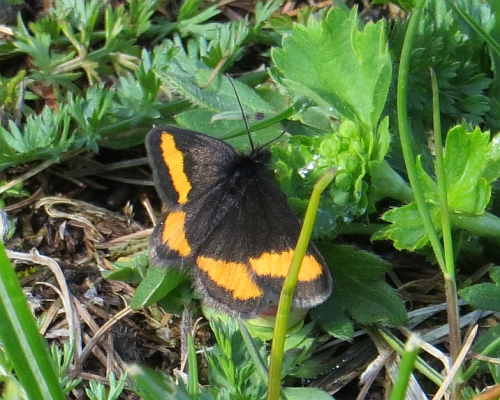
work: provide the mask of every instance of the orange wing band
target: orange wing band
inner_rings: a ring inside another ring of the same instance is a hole
[[[250,265],[257,275],[262,276],[267,276],[279,278],[286,278],[294,254],[294,250],[289,250],[279,253],[265,252],[258,258],[254,258],[250,259]],[[323,268],[314,257],[310,255],[306,255],[303,260],[298,279],[299,282],[307,282],[317,279],[323,272]]]
[[[234,262],[228,262],[201,256],[197,258],[197,266],[207,274],[211,280],[221,287],[232,292],[234,299],[245,301],[263,296],[263,292],[254,281],[249,273],[248,268],[245,264]]]
[[[184,157],[182,152],[177,149],[174,138],[170,133],[164,132],[161,137],[161,147],[163,160],[168,167],[173,186],[178,194],[179,198],[178,202],[181,204],[186,203],[188,199],[188,195],[192,188],[188,178],[184,170]]]
[[[180,256],[185,257],[189,256],[192,250],[186,238],[184,227],[186,214],[181,211],[174,211],[167,215],[164,225],[162,236],[162,241],[171,249],[179,253]]]

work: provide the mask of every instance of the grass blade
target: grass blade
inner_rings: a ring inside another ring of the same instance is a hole
[[[2,242],[0,240],[0,314],[2,321],[0,325],[0,338],[6,351],[14,366],[16,373],[24,388],[28,398],[33,400],[46,399],[61,400],[65,399],[53,364],[50,357],[47,345],[43,338],[38,331],[35,321],[13,268],[7,256]]]

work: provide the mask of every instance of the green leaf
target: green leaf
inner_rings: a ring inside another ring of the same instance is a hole
[[[219,319],[210,319],[209,321],[217,343],[210,352],[206,352],[206,359],[209,366],[209,373],[210,391],[219,399],[259,399],[263,398],[266,390],[266,383],[258,369],[261,365],[258,363],[254,363],[247,347],[245,344],[245,340],[234,319],[230,318],[224,322]],[[253,339],[254,345],[257,352],[262,357],[265,350],[265,344],[257,339]]]
[[[460,294],[469,304],[478,309],[496,311],[500,311],[500,267],[494,267],[489,274],[495,283],[484,283],[473,285],[464,289],[460,290]]]
[[[283,389],[285,394],[288,400],[308,400],[312,399],[319,400],[331,400],[334,398],[326,392],[317,388],[304,387],[302,388],[291,387],[287,387]]]
[[[391,3],[396,4],[403,9],[407,11],[411,11],[414,7],[415,5],[415,1],[413,0],[398,0],[394,1],[390,0],[374,0],[372,4],[384,4]]]
[[[392,209],[383,215],[384,220],[392,224],[381,229],[372,236],[372,240],[384,240],[389,239],[394,242],[394,247],[399,250],[407,250],[414,251],[422,248],[428,244],[429,240],[416,203],[412,203],[402,207]],[[436,227],[441,226],[437,224],[439,216],[439,211],[438,207],[429,205],[429,210],[431,217],[434,221]]]
[[[385,117],[381,122],[377,130],[378,138],[378,143],[375,143],[374,149],[374,153],[372,155],[372,160],[380,161],[380,162],[384,160],[389,150],[391,139],[391,135],[389,131],[389,118]]]
[[[205,9],[200,11],[199,7],[202,1],[203,0],[186,0],[179,11],[177,18],[178,23],[186,24],[199,24],[208,20],[214,16],[220,13],[220,12],[216,6],[211,6]]]
[[[339,8],[334,8],[328,12],[323,21],[310,20],[307,26],[294,25],[293,35],[284,38],[282,48],[275,49],[272,53],[272,57],[279,71],[283,76],[282,82],[298,95],[311,98],[327,110],[333,111],[332,107],[343,116],[362,125],[368,130],[375,128],[378,124],[387,96],[391,80],[392,65],[386,42],[384,23],[380,22],[376,24],[367,24],[361,32],[359,20],[355,9],[348,14]]]
[[[74,139],[73,135],[69,134],[69,127],[70,119],[65,106],[61,106],[58,112],[54,112],[50,108],[46,106],[39,115],[31,115],[27,120],[22,130],[15,124],[13,120],[9,120],[9,130],[0,126],[0,148],[2,148],[0,155],[0,169],[23,162],[51,158],[56,160],[66,151],[74,149]]]
[[[0,241],[0,314],[2,318],[0,326],[0,340],[14,367],[15,371],[25,390],[29,399],[65,399],[49,352],[47,344],[38,331],[35,321],[13,268],[7,257],[2,241]]]
[[[154,303],[175,289],[186,277],[185,275],[176,271],[166,268],[150,267],[147,272],[146,276],[137,289],[131,303],[131,307],[135,309],[148,306]]]
[[[400,326],[406,322],[407,316],[403,302],[395,290],[381,279],[390,267],[386,262],[370,253],[356,249],[354,246],[330,246],[327,248],[321,247],[322,252],[331,268],[334,279],[334,289],[332,294],[326,302],[311,311],[312,317],[318,321],[321,326],[329,332],[346,340],[352,337],[341,335],[352,334],[352,321],[348,326],[346,318],[347,315],[356,322],[369,325],[379,323],[385,323],[390,326]],[[331,321],[343,314],[339,323]]]
[[[150,400],[191,400],[185,388],[182,384],[176,385],[171,377],[166,374],[133,364],[127,368],[127,373],[132,379],[134,383],[133,390],[143,398]]]
[[[233,88],[226,77],[217,76],[208,87],[202,89],[201,86],[207,83],[212,72],[207,66],[197,59],[194,55],[186,53],[179,49],[165,74],[161,74],[160,77],[163,81],[196,104],[205,109],[213,110],[218,112],[225,111],[234,111],[238,110],[238,106]],[[237,92],[241,99],[243,109],[247,112],[254,111],[269,112],[270,105],[265,101],[252,89],[244,84],[234,80],[233,82]]]
[[[145,252],[138,256],[130,259],[124,258],[112,263],[113,270],[108,270],[102,271],[102,275],[108,279],[113,280],[120,280],[139,284],[147,272],[147,267],[149,264],[149,259],[147,253]]]
[[[322,328],[332,336],[345,340],[351,340],[354,336],[354,325],[352,320],[346,313],[347,306],[342,299],[340,303],[330,308],[327,313],[324,309],[315,310],[317,309],[315,307],[310,313],[311,317],[316,320]],[[335,295],[338,287],[334,286],[334,291],[331,297]]]
[[[471,132],[467,132],[463,126],[458,126],[451,129],[448,133],[446,141],[446,150],[444,154],[444,166],[448,197],[449,208],[453,211],[463,213],[478,214],[482,214],[490,199],[491,193],[491,189],[487,181],[482,176],[487,165],[490,143],[490,134],[486,132],[484,134],[478,127]]]
[[[496,136],[491,141],[489,132],[482,132],[479,128],[469,131],[463,126],[457,126],[448,131],[443,159],[448,206],[452,214],[452,220],[456,221],[456,217],[462,218],[461,228],[470,229],[475,229],[472,224],[474,216],[484,216],[491,197],[491,181],[498,178],[500,171],[500,142]],[[411,203],[402,207],[392,209],[383,215],[383,219],[391,224],[373,235],[372,240],[391,239],[397,249],[418,250],[427,245],[428,239],[420,214],[415,203]],[[417,170],[429,211],[436,230],[441,231],[440,213],[438,203],[437,182],[424,169],[420,156],[417,160]],[[485,228],[478,234],[486,234]]]
[[[227,136],[231,133],[238,130],[244,129],[245,125],[239,110],[237,113],[240,119],[236,120],[213,120],[214,115],[213,111],[196,108],[181,113],[175,117],[176,123],[183,127],[206,134],[213,137],[224,140],[229,144],[237,149],[250,151],[250,143],[248,135],[245,131],[243,135],[226,140]],[[271,140],[280,136],[280,132],[277,126],[274,126],[251,133],[252,141],[257,145],[261,145],[267,143]]]
[[[247,18],[240,19],[224,24],[219,24],[215,32],[214,38],[209,43],[205,53],[202,58],[206,65],[212,68],[216,68],[219,63],[224,60],[223,65],[219,66],[222,73],[226,70],[226,68],[234,63],[237,59],[241,58],[242,52],[242,45],[249,33],[249,24]]]
[[[480,336],[476,339],[473,347],[473,351],[478,354],[484,355],[489,357],[500,358],[500,352],[499,339],[500,337],[500,325],[490,327],[481,333]],[[490,363],[485,361],[480,363],[477,372],[482,373],[486,373],[488,369],[497,385],[499,384],[500,378],[500,365],[496,363]]]
[[[490,276],[496,285],[500,285],[500,267],[494,267],[490,272]]]

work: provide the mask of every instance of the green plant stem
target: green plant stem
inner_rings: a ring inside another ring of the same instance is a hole
[[[456,285],[456,279],[454,259],[453,243],[448,205],[447,190],[444,167],[442,135],[440,115],[439,90],[435,73],[431,68],[430,72],[433,97],[433,124],[436,147],[435,162],[435,169],[438,188],[441,223],[445,260],[445,270],[443,271],[447,304],[447,316],[449,327],[449,334],[450,352],[452,364],[456,361],[459,355],[461,346],[458,295]],[[459,387],[456,378],[452,385],[452,390],[456,399],[459,394]]]
[[[268,400],[278,400],[281,392],[281,374],[284,348],[289,317],[295,288],[303,259],[306,254],[316,215],[319,204],[321,194],[332,180],[336,171],[332,169],[327,172],[315,185],[309,202],[303,225],[289,270],[282,289],[278,306],[274,336],[272,344],[269,372]]]
[[[415,366],[420,348],[419,344],[420,340],[414,335],[411,335],[407,341],[404,349],[399,367],[399,372],[392,391],[391,390],[390,400],[405,400],[408,386],[411,379],[411,375]]]
[[[450,218],[452,225],[456,228],[463,229],[470,233],[483,237],[487,237],[500,238],[500,218],[492,214],[486,212],[481,216],[461,214],[450,214]]]
[[[402,177],[384,160],[379,162],[372,162],[370,165],[371,184],[370,191],[376,195],[378,195],[382,198],[390,198],[399,200],[407,204],[414,202],[414,195],[412,189]]]
[[[438,188],[442,230],[445,258],[445,269],[444,273],[447,299],[448,314],[448,320],[450,328],[450,351],[453,363],[460,352],[460,337],[458,307],[455,272],[454,255],[450,221],[447,197],[447,190],[444,167],[442,135],[440,116],[439,97],[439,93],[436,76],[431,68],[431,77],[433,93],[433,118],[434,132],[436,147],[436,157],[435,166]]]
[[[420,184],[415,163],[410,137],[410,129],[409,125],[407,101],[408,91],[408,81],[412,41],[415,34],[422,11],[424,1],[420,0],[417,3],[410,18],[402,49],[400,65],[398,73],[397,98],[398,125],[402,150],[409,180],[414,193],[416,203],[432,247],[438,263],[442,270],[445,271],[445,260],[441,243],[427,208],[423,191]]]

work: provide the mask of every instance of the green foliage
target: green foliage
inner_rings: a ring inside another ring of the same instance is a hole
[[[33,316],[29,308],[20,284],[15,274],[14,269],[8,258],[2,241],[0,241],[0,315],[2,315],[2,322],[0,326],[0,342],[4,349],[0,354],[6,352],[2,359],[6,364],[5,373],[5,380],[13,387],[22,386],[28,398],[48,398],[56,400],[64,398],[53,362],[50,357],[47,344],[44,339],[39,333]],[[12,378],[12,369],[16,374],[17,378]],[[18,378],[20,385],[15,382]]]
[[[157,101],[161,83],[153,69],[154,65],[149,52],[136,45],[138,38],[153,29],[151,16],[158,4],[157,0],[139,1],[135,0],[116,8],[111,5],[105,6],[98,1],[61,0],[40,19],[30,24],[28,29],[20,18],[14,33],[13,45],[17,54],[30,56],[32,68],[27,72],[20,73],[14,79],[0,80],[1,103],[9,112],[6,116],[20,114],[27,119],[22,127],[12,119],[8,123],[8,128],[2,125],[0,133],[0,145],[4,150],[0,156],[0,169],[24,162],[48,159],[58,161],[63,154],[84,147],[97,152],[99,142],[105,142],[108,147],[128,147],[141,142],[152,121],[160,116],[160,108],[168,113],[168,107]],[[48,87],[58,105],[57,110],[46,106],[38,114],[22,103],[23,99],[38,99],[36,88],[41,84]],[[114,72],[119,76],[116,82],[105,86],[99,83]],[[80,88],[84,74],[90,86],[86,89]],[[155,50],[152,57],[164,56],[161,46]],[[21,79],[27,83],[25,94],[20,89]],[[13,49],[6,48],[9,55]],[[168,59],[163,61],[164,68]]]
[[[206,353],[206,358],[210,367],[209,372],[209,377],[212,395],[218,400],[227,399],[264,399],[266,392],[267,384],[257,372],[255,367],[245,345],[242,335],[233,320],[229,320],[223,324],[219,321],[212,321],[211,326],[218,344],[211,351]],[[259,347],[262,355],[263,346],[262,341]]]
[[[447,135],[443,161],[449,211],[458,216],[483,215],[490,201],[491,195],[491,183],[499,177],[500,148],[498,138],[490,139],[490,134],[477,128],[468,132],[464,126],[458,126],[451,129]],[[411,203],[404,206],[392,209],[384,214],[383,219],[392,224],[375,233],[373,240],[390,239],[394,242],[394,246],[399,249],[418,250],[428,245],[428,237],[418,210],[415,203]],[[441,231],[438,190],[436,181],[424,169],[421,163],[417,163],[417,169],[431,217],[438,232]]]
[[[473,351],[486,356],[498,358],[500,355],[500,326],[497,325],[482,333],[481,335],[474,344]],[[471,365],[471,368],[478,368],[482,372],[489,371],[496,385],[500,384],[500,367],[498,364],[481,362],[479,365]]]
[[[500,311],[500,267],[493,267],[490,272],[490,276],[493,283],[482,283],[473,285],[460,290],[460,294],[469,304],[478,309],[485,310]]]
[[[390,139],[387,120],[381,118],[391,80],[391,61],[387,47],[383,23],[366,25],[361,31],[355,10],[348,13],[339,8],[330,10],[319,20],[310,19],[305,26],[295,25],[293,35],[284,38],[282,47],[273,49],[272,56],[276,66],[273,76],[276,81],[286,86],[296,98],[306,97],[315,101],[318,107],[302,110],[301,117],[303,122],[323,131],[315,137],[294,137],[284,148],[274,151],[280,160],[277,166],[281,185],[299,211],[304,211],[306,194],[310,193],[312,185],[328,168],[337,168],[337,174],[332,188],[322,203],[319,221],[324,221],[323,226],[315,228],[317,234],[333,233],[342,217],[347,222],[365,213],[369,206],[367,194],[368,186],[365,180],[372,164],[377,164],[383,160],[388,150]],[[342,119],[340,125],[332,125],[328,120],[333,117]]]
[[[147,368],[136,365],[130,365],[126,373],[133,379],[134,383],[132,390],[142,398],[150,400],[191,400],[182,381],[178,384],[175,383],[172,377],[160,372],[151,370]],[[199,400],[207,400],[212,398],[209,396],[201,396]]]
[[[276,178],[298,212],[303,214],[313,185],[331,167],[338,169],[334,182],[322,199],[315,231],[316,237],[329,238],[353,221],[377,210],[377,201],[386,197],[404,202],[383,215],[387,225],[372,237],[393,240],[395,248],[429,252],[429,238],[409,185],[390,166],[401,167],[395,119],[395,80],[408,21],[396,21],[389,31],[383,22],[362,25],[356,12],[339,8],[324,12],[301,10],[295,23],[289,16],[273,17],[281,2],[271,1],[256,4],[254,17],[221,24],[218,5],[205,6],[200,0],[185,0],[174,22],[154,16],[159,0],[132,0],[116,7],[99,1],[59,0],[42,17],[27,25],[20,17],[12,41],[0,41],[0,60],[26,57],[29,68],[0,78],[0,104],[2,112],[0,131],[0,170],[34,161],[58,162],[84,149],[96,152],[103,146],[119,150],[141,143],[152,124],[173,123],[227,140],[239,150],[250,147],[233,90],[226,78],[212,75],[215,67],[226,73],[256,44],[272,45],[271,51],[258,55],[269,61],[271,80],[265,71],[243,74],[234,84],[250,123],[253,141],[261,145],[280,137],[272,146]],[[499,5],[475,0],[427,1],[412,50],[408,87],[413,146],[420,156],[416,167],[432,221],[441,235],[442,205],[433,171],[433,157],[428,149],[432,112],[429,67],[436,72],[440,93],[442,121],[446,132],[444,166],[448,206],[454,226],[478,234],[498,235],[500,224],[490,205],[500,173],[499,137],[495,135],[499,123],[498,42],[500,27],[490,9]],[[402,300],[382,278],[390,267],[378,258],[348,246],[331,246],[326,239],[321,247],[335,278],[334,295],[311,314],[331,335],[351,340],[355,324],[399,326],[407,320]],[[213,324],[218,343],[209,355],[212,390],[200,390],[199,398],[261,398],[265,393],[263,373],[250,355],[240,331],[233,325]],[[163,270],[147,269],[143,259],[120,264],[108,277],[141,283],[132,304],[135,308],[159,301],[168,311],[178,313],[193,297],[188,282]],[[289,337],[284,376],[304,378],[321,370],[310,324]],[[135,391],[147,399],[188,399],[188,390],[160,374],[134,368],[131,373],[136,383]],[[461,294],[473,307],[498,309],[498,268],[491,271],[492,283],[481,283],[462,290]],[[0,351],[2,394],[20,393],[27,377],[13,375],[17,368],[5,353]],[[66,392],[78,382],[61,380],[69,364],[71,348],[52,350],[60,383]],[[111,377],[111,391],[92,382],[87,392],[90,398],[116,398],[125,381]],[[314,389],[285,388],[288,398],[330,398]],[[2,196],[27,196],[20,187]],[[257,340],[258,353],[264,358],[266,346]],[[415,7],[412,1],[398,2],[409,11]],[[481,351],[497,338],[485,337]],[[45,370],[40,364],[35,372],[41,376]],[[497,380],[499,373],[492,368],[491,375]],[[386,158],[392,140],[392,157]]]
[[[147,267],[149,264],[149,260],[147,252],[142,253],[130,259],[122,260],[116,262],[112,264],[114,269],[109,271],[103,271],[102,273],[107,279],[116,280],[120,280],[132,282],[138,284],[146,275],[147,271]]]
[[[11,117],[14,115],[15,111],[17,97],[16,92],[20,90],[22,83],[26,76],[26,71],[23,70],[18,72],[14,77],[6,78],[0,76],[0,99],[3,99],[2,104],[4,108],[4,117]]]
[[[138,308],[148,306],[169,295],[186,279],[186,275],[177,271],[169,270],[165,268],[155,267],[151,266],[147,271],[146,275],[141,282],[131,303],[131,307]],[[180,298],[178,290],[176,291],[173,297],[178,299],[174,303],[178,303]],[[188,304],[191,299],[191,295],[186,299],[185,304]]]
[[[315,228],[315,236],[324,236],[330,234],[337,229],[339,223],[349,222],[356,218],[365,214],[369,206],[368,185],[365,179],[371,162],[381,161],[383,157],[379,159],[370,157],[363,147],[363,134],[355,123],[346,119],[341,124],[334,133],[327,133],[316,137],[294,136],[287,142],[273,148],[273,152],[279,160],[276,165],[280,185],[289,198],[293,206],[302,214],[307,206],[307,199],[312,187],[321,176],[330,168],[335,168],[337,172],[333,184],[326,192],[327,196],[322,198],[319,214]],[[385,143],[380,143],[379,152],[384,154],[387,150],[389,141],[387,125],[384,121],[380,128],[383,133],[383,139]]]
[[[267,371],[263,370],[262,362],[256,362],[255,357],[266,360],[267,345],[258,339],[253,339],[253,350],[249,348],[249,344],[245,342],[243,334],[237,327],[233,319],[223,319],[225,320],[211,319],[210,324],[216,338],[217,343],[212,350],[205,352],[209,368],[210,391],[215,399],[240,399],[258,399],[265,398],[267,387],[266,375]],[[282,372],[283,380],[288,381],[292,377],[303,379],[310,379],[331,366],[331,352],[319,351],[320,343],[311,336],[313,325],[309,324],[286,337],[284,363]],[[284,384],[284,391],[293,398],[306,400],[311,394],[330,399],[332,398],[321,390],[313,389],[302,391]],[[256,351],[253,358],[250,351]]]
[[[24,183],[20,182],[9,189],[4,191],[0,196],[0,207],[4,207],[7,199],[17,199],[29,197],[29,193],[28,191],[24,189]],[[7,181],[0,181],[0,187],[8,183],[7,182]]]
[[[444,132],[463,120],[473,125],[482,123],[487,119],[492,122],[488,114],[492,108],[492,99],[488,91],[492,83],[490,60],[483,42],[447,3],[446,1],[426,1],[412,48],[408,85],[408,112],[414,137],[413,145],[417,153],[424,153],[424,164],[427,170],[431,161],[428,148],[428,135],[432,125],[432,95],[429,68],[435,71],[439,89],[441,118]],[[454,2],[458,6],[466,4],[468,15],[472,18],[487,32],[491,32],[495,20],[487,5],[479,0]],[[396,21],[391,32],[389,43],[392,56],[396,64],[400,60],[402,43],[409,21]],[[390,94],[386,112],[390,115],[394,115],[396,96],[394,90]],[[399,159],[399,146],[395,145],[393,154]]]
[[[209,385],[198,390],[199,399],[204,400],[214,399],[225,400],[264,399],[266,394],[267,384],[265,377],[266,371],[262,370],[262,361],[258,362],[253,358],[241,331],[237,327],[233,319],[211,319],[210,324],[216,338],[217,344],[211,349],[206,349],[205,354],[209,367]],[[287,340],[284,375],[302,376],[308,379],[319,372],[319,362],[310,357],[318,343],[309,337],[312,324],[291,335]],[[134,381],[132,389],[143,397],[149,400],[160,399],[189,399],[187,389],[183,383],[174,384],[171,377],[136,366],[132,366],[127,372]],[[313,396],[319,399],[332,399],[329,395],[318,389],[313,389],[285,387],[284,391],[289,399],[305,400]],[[256,352],[254,356],[262,360],[266,358],[266,345],[258,339],[253,339],[252,349]],[[322,367],[324,368],[329,352],[323,352]],[[303,369],[309,369],[308,373]]]
[[[7,400],[13,399],[17,399],[26,398],[26,393],[22,385],[19,381],[14,372],[14,366],[9,357],[7,353],[0,347],[0,381],[3,387],[2,392],[2,397]]]
[[[292,36],[285,37],[281,48],[275,48],[272,54],[282,82],[298,96],[306,96],[313,99],[333,116],[339,114],[348,119],[357,123],[366,135],[378,125],[391,80],[391,60],[388,52],[383,23],[367,25],[360,31],[356,10],[351,11],[348,17],[342,9],[331,9],[320,22],[311,18],[306,26],[296,25]],[[366,137],[363,144],[366,151],[371,151],[371,139]]]
[[[396,292],[386,283],[379,279],[389,270],[389,265],[384,261],[370,253],[359,250],[354,247],[337,245],[320,247],[327,262],[331,267],[335,282],[334,291],[327,301],[312,310],[311,315],[323,328],[333,335],[347,340],[353,337],[354,331],[354,321],[361,324],[368,325],[383,323],[389,326],[401,326],[407,321],[407,315],[403,302]]]
[[[65,394],[69,393],[72,390],[78,386],[82,380],[81,378],[77,379],[70,379],[68,375],[69,369],[73,360],[74,352],[74,343],[70,343],[65,341],[62,346],[62,349],[60,346],[53,344],[50,347],[51,356],[54,361],[60,381],[60,384]]]
[[[89,381],[89,387],[85,391],[87,395],[90,400],[115,400],[119,398],[125,386],[125,381],[127,377],[127,374],[122,374],[117,382],[114,372],[112,372],[109,377],[109,390],[101,383],[94,381],[93,380]]]

